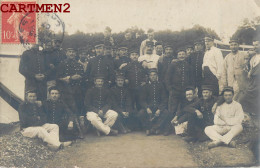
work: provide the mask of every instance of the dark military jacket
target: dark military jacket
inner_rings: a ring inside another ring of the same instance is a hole
[[[122,57],[119,57],[119,59],[115,59],[114,62],[115,71],[116,70],[118,70],[121,65],[125,63],[130,63],[131,59],[128,57],[124,57],[126,56]]]
[[[124,46],[128,48],[128,52],[129,51],[132,49],[137,48],[137,46],[136,41],[132,39],[128,40],[125,39],[123,40],[122,41],[119,45],[120,46]],[[140,45],[139,43],[138,48]]]
[[[142,91],[140,103],[141,103],[142,108],[146,109],[149,108],[153,111],[155,112],[158,108],[162,113],[167,107],[168,100],[167,98],[166,91],[162,83],[158,82],[149,82],[149,83],[143,86]]]
[[[42,107],[39,107],[36,103],[34,104],[27,102],[25,102],[20,105],[18,110],[19,114],[20,126],[21,128],[25,128],[33,126],[41,126],[46,123],[46,116],[43,111]]]
[[[112,61],[107,58],[109,57],[105,56],[97,56],[89,60],[89,63],[87,67],[86,73],[86,77],[87,77],[89,81],[93,81],[96,74],[100,74],[104,75],[104,79],[107,81],[114,81],[114,66]]]
[[[111,107],[111,95],[109,89],[104,87],[99,88],[97,87],[93,87],[88,90],[86,94],[84,103],[85,107],[86,110],[89,111],[98,113],[99,110],[103,110],[104,113],[108,111]]]
[[[190,60],[190,62],[194,78],[195,86],[200,86],[202,82],[202,67],[204,55],[204,52],[195,52],[191,55]]]
[[[76,60],[72,59],[67,59],[58,65],[56,75],[57,81],[57,85],[62,87],[71,86],[81,86],[83,84],[84,76],[84,69],[82,65],[83,64],[78,63]],[[64,82],[59,80],[59,78],[63,78],[67,76],[72,76],[74,75],[77,74],[81,76],[82,78],[78,80],[74,80],[70,79],[69,85]]]
[[[196,97],[191,101],[187,101],[189,100],[185,99],[179,104],[177,109],[176,116],[181,116],[186,113],[193,112],[195,112],[194,106],[198,103],[199,99]]]
[[[56,124],[60,126],[62,122],[66,121],[68,120],[73,121],[73,114],[71,110],[70,110],[66,104],[65,104],[60,100],[54,101],[50,100],[46,100],[43,104],[43,109],[45,113],[47,118],[47,122],[49,123]]]
[[[194,84],[194,82],[192,70],[189,64],[186,60],[182,61],[177,61],[170,64],[167,72],[166,79],[166,85],[168,90],[172,90],[172,89],[180,91],[184,91],[187,86],[193,86]]]
[[[159,61],[158,64],[158,75],[159,81],[163,82],[164,84],[168,68],[174,58],[172,57],[168,57],[164,56],[162,59],[162,62]]]
[[[136,88],[140,87],[142,82],[146,82],[146,72],[144,68],[142,67],[141,62],[140,64],[137,60],[136,62],[131,62],[124,67],[123,70],[123,71],[125,74],[126,79],[130,80],[129,81],[128,87],[132,89],[136,89]]]
[[[45,75],[45,79],[47,79],[50,72],[50,70],[47,64],[47,61],[45,56],[42,51],[40,51],[37,49],[31,49],[24,52],[23,53],[21,57],[19,68],[19,71],[26,79],[35,80],[35,75],[38,74],[43,74]]]
[[[130,94],[127,88],[125,87],[120,87],[116,86],[112,88],[111,89],[111,95],[112,103],[111,101],[112,109],[119,113],[126,112],[130,112],[132,111],[131,107],[132,107]]]

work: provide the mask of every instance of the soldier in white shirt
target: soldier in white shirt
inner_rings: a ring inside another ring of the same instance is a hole
[[[221,90],[225,87],[228,86],[233,87],[234,91],[234,95],[233,99],[236,101],[240,101],[239,100],[246,88],[248,82],[246,69],[247,63],[247,59],[248,55],[245,53],[238,50],[239,48],[239,44],[238,40],[233,39],[229,41],[230,45],[231,53],[230,53],[226,56],[224,60],[224,64],[222,73],[221,82],[220,82],[222,86],[220,86]]]
[[[147,34],[148,38],[146,40],[142,41],[140,48],[140,56],[144,55],[146,52],[145,51],[146,47],[146,43],[147,41],[152,42],[153,42],[153,44],[154,46],[157,41],[154,39],[154,30],[150,29],[147,31]],[[153,54],[156,54],[155,47],[153,50]]]
[[[205,37],[205,41],[206,51],[203,60],[202,68],[203,72],[203,85],[211,85],[213,89],[213,95],[218,96],[219,94],[219,85],[221,86],[221,84],[219,84],[220,80],[222,74],[223,64],[224,61],[222,53],[219,49],[214,46],[214,42],[213,38],[209,37]]]
[[[138,60],[142,65],[144,68],[149,70],[150,69],[155,69],[153,68],[157,69],[158,67],[158,61],[160,57],[158,55],[154,54],[153,53],[154,47],[154,43],[149,41],[147,41],[146,44],[146,54],[139,57]]]
[[[205,130],[206,135],[213,141],[208,144],[208,149],[213,148],[218,146],[224,143],[230,147],[236,147],[236,143],[232,139],[241,133],[243,129],[242,124],[242,122],[244,118],[244,113],[241,104],[233,100],[234,92],[233,88],[231,87],[225,87],[222,92],[225,102],[217,107],[216,112],[214,118],[214,125],[206,127]]]

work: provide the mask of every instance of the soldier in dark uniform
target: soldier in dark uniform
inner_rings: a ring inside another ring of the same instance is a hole
[[[203,42],[202,40],[199,40],[194,43],[194,52],[190,58],[190,64],[192,68],[193,75],[195,80],[194,81],[195,86],[198,90],[198,96],[201,97],[201,93],[202,75],[202,67],[204,55],[204,51]]]
[[[162,61],[159,61],[158,64],[158,75],[159,81],[163,83],[165,85],[166,85],[165,82],[166,75],[168,68],[171,63],[173,59],[177,59],[173,56],[173,49],[171,45],[167,44],[166,44],[164,48],[165,52],[164,57],[163,55]]]
[[[84,105],[84,93],[82,93],[82,86],[84,81],[82,80],[84,75],[84,70],[83,66],[79,63],[77,61],[75,58],[76,57],[76,53],[74,49],[68,47],[67,52],[67,59],[62,62],[57,68],[57,72],[56,76],[57,80],[57,86],[61,92],[61,98],[64,103],[68,105],[75,115],[79,116],[82,115],[82,111],[81,111]]]
[[[25,77],[25,93],[29,90],[36,90],[38,99],[42,101],[46,99],[47,95],[47,84],[46,84],[49,73],[50,75],[50,70],[47,64],[46,58],[42,51],[39,50],[39,46],[38,45],[34,45],[32,49],[23,52],[23,53],[21,57],[19,68],[19,72]]]
[[[214,115],[212,112],[212,108],[217,101],[218,101],[216,97],[212,96],[212,89],[210,86],[204,85],[202,87],[202,98],[201,98],[194,104],[192,106],[189,111],[188,121],[187,132],[188,136],[184,139],[189,142],[192,141],[198,141],[196,140],[202,141],[206,140],[208,138],[204,132],[205,127],[209,126],[214,125]]]
[[[114,86],[111,90],[112,105],[112,109],[118,113],[119,114],[117,122],[118,123],[118,127],[120,132],[125,133],[131,132],[131,130],[129,129],[131,126],[132,113],[132,109],[131,96],[128,89],[124,86],[125,80],[124,74],[119,72],[116,75],[116,86]]]
[[[132,34],[131,30],[127,30],[125,33],[124,37],[125,37],[123,41],[122,39],[122,42],[118,45],[123,46],[124,46],[128,48],[128,50],[132,50],[132,49],[136,48],[137,44],[135,44],[135,42],[132,36]]]
[[[89,63],[87,67],[86,74],[85,74],[89,82],[93,87],[93,83],[95,75],[100,74],[102,74],[104,77],[104,85],[106,86],[111,85],[111,84],[114,80],[114,67],[113,63],[108,57],[104,55],[104,44],[100,43],[99,44],[95,46],[96,52],[96,57],[90,59]]]
[[[131,62],[128,64],[123,68],[123,73],[124,71],[126,79],[125,81],[128,86],[131,96],[133,107],[132,105],[133,109],[135,109],[140,110],[139,97],[140,92],[141,90],[141,86],[145,85],[146,81],[146,72],[144,68],[142,67],[141,63],[138,62],[139,52],[138,50],[134,50],[130,51],[130,56]]]
[[[119,58],[114,60],[115,71],[116,70],[122,70],[123,68],[124,67],[129,63],[131,59],[128,57],[128,48],[124,46],[121,46],[118,48],[119,52]]]
[[[186,56],[188,59],[189,64],[190,62],[190,60],[193,55],[194,49],[193,50],[193,45],[189,44],[186,46]]]
[[[94,79],[95,87],[88,89],[87,93],[86,94],[84,103],[85,105],[86,113],[86,117],[87,119],[97,130],[98,135],[100,135],[99,131],[103,132],[106,135],[117,135],[118,131],[111,128],[115,123],[117,119],[118,115],[118,113],[113,110],[111,110],[111,96],[110,91],[108,88],[104,87],[104,76],[100,74],[101,75],[97,74]],[[104,122],[101,120],[105,120]]]
[[[168,106],[169,112],[169,119],[174,117],[176,113],[179,103],[185,99],[185,88],[188,86],[193,86],[193,81],[191,69],[186,57],[186,53],[184,49],[179,49],[177,53],[179,54],[177,56],[178,60],[170,64],[167,72],[166,79],[166,86],[168,91],[169,89],[169,102]],[[166,128],[165,133],[165,135],[169,135],[171,127],[170,120],[168,121],[168,131]]]
[[[143,87],[142,92],[140,103],[141,103],[142,108],[139,113],[140,120],[142,121],[142,124],[146,131],[146,135],[156,134],[160,134],[164,125],[164,122],[168,114],[167,107],[167,98],[166,91],[162,83],[158,82],[158,78],[157,71],[156,69],[151,69],[149,74],[149,78],[150,82]]]
[[[76,124],[79,129],[79,125],[78,120],[75,120],[76,117],[66,104],[62,101],[60,99],[60,92],[58,88],[54,86],[49,88],[50,99],[43,102],[43,109],[47,117],[47,123],[56,124],[59,126],[60,134],[63,138],[66,137],[67,134],[69,134],[68,130],[72,130],[73,128],[73,122],[75,122],[75,126]],[[79,130],[79,138],[83,138],[83,135],[80,128]]]

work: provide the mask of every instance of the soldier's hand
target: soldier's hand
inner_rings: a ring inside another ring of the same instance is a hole
[[[99,116],[102,117],[103,117],[103,110],[99,110],[98,113]]]
[[[178,123],[177,118],[179,117],[176,116],[172,119],[171,124],[177,124]]]
[[[77,80],[83,77],[79,76],[81,75],[76,74],[72,76],[71,77],[72,80]]]
[[[155,116],[158,117],[160,114],[160,110],[159,109],[155,112]]]
[[[201,119],[203,118],[203,114],[198,110],[194,111],[196,112],[198,118]]]
[[[127,79],[125,79],[125,83],[128,84],[129,82],[129,80]]]
[[[68,130],[72,130],[73,128],[73,121],[70,121],[68,125]]]
[[[83,127],[84,127],[85,123],[84,120],[84,116],[80,116],[79,121],[80,126]]]
[[[152,113],[152,112],[150,108],[147,108],[147,112],[150,116]]]
[[[35,102],[39,108],[40,107],[42,106],[42,102],[41,101],[37,101]]]
[[[35,76],[36,80],[40,81],[42,78],[40,74],[36,74]]]
[[[51,69],[54,69],[55,66],[52,64],[49,65]]]
[[[121,66],[119,68],[120,70],[128,64],[126,63],[125,63],[121,64]]]
[[[146,83],[147,82],[141,82],[141,86],[144,86]]]
[[[129,116],[129,112],[122,112],[124,118],[127,118]]]

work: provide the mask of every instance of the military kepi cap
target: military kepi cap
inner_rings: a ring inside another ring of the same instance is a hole
[[[234,93],[233,87],[227,86],[223,88],[222,94],[226,91],[230,91]]]
[[[157,69],[155,68],[153,68],[149,70],[149,74],[153,72],[157,73]]]
[[[185,52],[187,51],[183,48],[179,48],[177,51],[177,53],[181,52]]]
[[[102,74],[96,74],[94,77],[94,79],[104,79],[104,75]]]
[[[185,89],[185,91],[192,90],[193,90],[194,92],[195,88],[194,86],[187,86]]]
[[[137,53],[139,56],[139,50],[137,49],[132,49],[128,52],[131,54],[132,53]]]
[[[120,71],[116,72],[116,78],[123,78],[124,80],[125,76],[124,73]]]
[[[213,90],[211,86],[209,85],[202,85],[202,92],[204,90],[208,90],[212,91]]]

